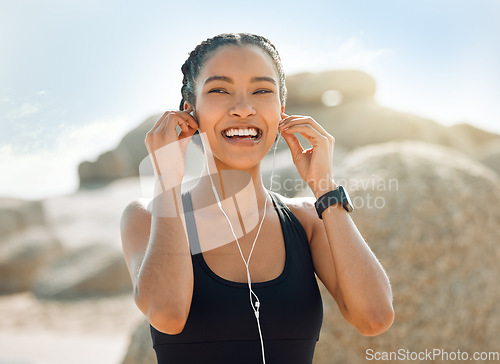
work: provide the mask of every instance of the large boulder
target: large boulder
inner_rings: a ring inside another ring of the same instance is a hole
[[[374,97],[376,93],[376,84],[374,79],[364,72],[353,70],[333,70],[316,73],[303,73],[287,77],[288,95],[286,110],[288,114],[310,115],[336,138],[336,144],[350,150],[360,146],[391,141],[408,140],[424,141],[440,145],[452,147],[474,157],[478,149],[485,140],[500,140],[500,135],[483,131],[470,125],[464,124],[454,127],[446,127],[430,119],[409,113],[401,112],[379,105]]]
[[[462,135],[464,138],[468,138],[474,145],[474,147],[479,148],[486,146],[491,143],[498,142],[499,140],[499,135],[485,130],[479,129],[469,124],[463,123],[459,123],[453,125],[449,128],[452,132],[458,135]]]
[[[125,135],[117,147],[100,155],[96,161],[85,161],[79,164],[78,170],[80,181],[80,188],[91,188],[109,183],[111,181],[120,178],[135,176],[139,176],[139,164],[148,154],[144,141],[147,133],[158,119],[160,115],[155,115],[146,119],[135,128]]]
[[[141,190],[141,184],[137,177],[131,177],[116,180],[98,189],[79,190],[72,194],[51,197],[44,200],[43,202],[47,220],[63,244],[69,249],[90,245],[96,243],[113,245],[121,250],[120,223],[120,218],[124,209],[129,202],[144,195]]]
[[[357,100],[373,100],[376,90],[376,82],[371,76],[364,72],[359,70],[331,70],[317,73],[306,72],[288,76],[286,80],[287,88],[287,106],[293,105],[293,107],[304,106],[324,107],[330,101],[333,105],[333,95],[337,95],[339,105],[345,103]],[[336,91],[334,93],[324,94],[330,91]]]
[[[46,223],[44,215],[43,204],[39,201],[34,201],[11,198],[0,198],[0,239],[10,234],[23,229],[31,225],[42,225]]]
[[[149,323],[146,319],[142,319],[135,328],[130,339],[129,345],[124,358],[121,364],[156,364],[157,362],[156,356],[153,347]]]
[[[37,275],[49,262],[57,257],[62,251],[62,247],[52,230],[48,228],[42,203],[38,201],[34,201],[11,198],[0,198],[0,293],[4,294],[18,292],[30,289]]]
[[[62,248],[60,243],[49,229],[42,225],[33,225],[22,230],[4,237],[0,243],[0,294],[14,293],[29,290],[32,286],[37,276],[48,264],[59,256],[62,252]],[[35,221],[37,215],[33,212]]]
[[[78,248],[69,252],[49,266],[37,279],[33,286],[33,292],[40,299],[78,299],[88,297],[108,296],[126,292],[131,290],[131,281],[122,252],[117,248],[106,243],[98,244],[99,243]]]
[[[494,172],[475,161],[454,150],[425,143],[411,142],[394,142],[357,149],[346,158],[338,175],[338,180],[347,186],[357,209],[352,216],[359,229],[390,277],[394,296],[395,322],[388,332],[376,337],[363,337],[342,318],[336,305],[325,290],[325,320],[318,347],[316,363],[366,363],[366,350],[370,349],[378,353],[403,350],[421,353],[434,348],[452,352],[498,351],[498,339],[500,333],[500,287],[497,282],[500,275],[500,229],[500,212],[497,205],[500,200],[500,180]]]
[[[486,144],[482,149],[478,157],[479,161],[490,168],[496,172],[500,175],[500,141],[491,141]]]

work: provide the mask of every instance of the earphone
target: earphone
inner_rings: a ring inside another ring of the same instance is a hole
[[[249,271],[249,266],[250,260],[266,214],[268,197],[266,196],[263,215],[260,224],[247,260],[244,257],[237,237],[230,220],[223,208],[216,188],[209,170],[209,164],[205,152],[204,156],[207,168],[207,172],[210,179],[212,189],[219,208],[225,217],[228,223],[237,245],[242,259],[245,265],[247,274],[247,279],[249,290],[249,294],[250,304],[256,318],[260,339],[263,363],[266,364],[263,338],[260,323],[260,311],[261,303],[256,293],[252,290],[251,283],[251,279]],[[276,150],[282,134],[278,131],[278,136],[275,142],[273,153],[273,163],[271,172],[269,192],[271,190],[274,174],[276,155]],[[194,110],[189,113],[194,117]],[[252,297],[253,295],[255,299],[255,303]]]

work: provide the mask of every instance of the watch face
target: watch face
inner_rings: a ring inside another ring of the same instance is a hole
[[[342,193],[344,197],[343,206],[349,213],[353,211],[354,209],[354,208],[349,195],[345,189],[341,186],[339,187],[342,187]]]

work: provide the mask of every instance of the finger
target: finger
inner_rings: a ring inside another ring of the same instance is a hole
[[[295,135],[291,134],[286,134],[282,133],[283,138],[286,142],[290,149],[293,160],[295,160],[298,155],[302,153],[304,149],[303,148],[300,143],[298,139]]]
[[[197,129],[195,129],[189,126],[189,124],[182,122],[180,126],[181,127],[181,131],[178,136],[179,138],[180,139],[193,136]]]
[[[328,143],[328,138],[317,130],[310,124],[299,124],[288,127],[282,131],[284,135],[292,133],[299,133],[305,138],[314,146],[319,146]]]
[[[280,126],[283,128],[300,123],[306,124],[310,124],[312,126],[319,132],[323,134],[328,134],[328,133],[319,123],[309,116],[295,115],[290,116],[284,113],[281,114],[283,118],[280,123]]]
[[[181,129],[181,133],[179,134],[185,133],[189,133],[189,125],[186,121],[182,120],[180,120],[179,119],[178,124]]]
[[[179,134],[179,138],[184,138],[193,136],[196,131],[197,129],[198,131],[198,124],[196,120],[191,114],[186,111],[183,115],[183,117],[186,112],[188,117],[189,118],[183,120],[179,125],[181,128],[181,133]]]
[[[198,128],[198,124],[194,117],[188,113],[182,113],[184,114],[180,115],[182,120],[179,121],[178,125],[179,125],[181,129],[181,133],[179,134],[179,138],[183,138],[187,136],[191,136],[195,133]]]
[[[293,126],[299,124],[306,124],[310,125],[316,130],[323,135],[327,135],[328,133],[322,126],[313,119],[309,117],[303,116],[294,115],[294,116],[289,117],[283,121],[284,122],[280,125],[281,129],[285,129],[291,126]]]
[[[183,128],[191,126],[194,129],[198,127],[196,120],[187,112],[179,111],[171,112],[167,117],[166,121],[163,126],[163,132],[174,132],[178,124],[184,132],[189,130]]]
[[[195,130],[199,128],[199,125],[196,119],[187,111],[183,111],[178,113],[179,117],[181,117],[187,124],[189,126],[195,129]]]

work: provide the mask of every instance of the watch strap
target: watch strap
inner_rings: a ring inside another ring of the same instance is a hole
[[[315,207],[319,218],[322,219],[322,213],[329,207],[340,202],[344,208],[349,212],[349,209],[345,206],[348,202],[345,191],[343,186],[338,186],[338,188],[334,190],[328,192],[319,197],[315,203]]]

